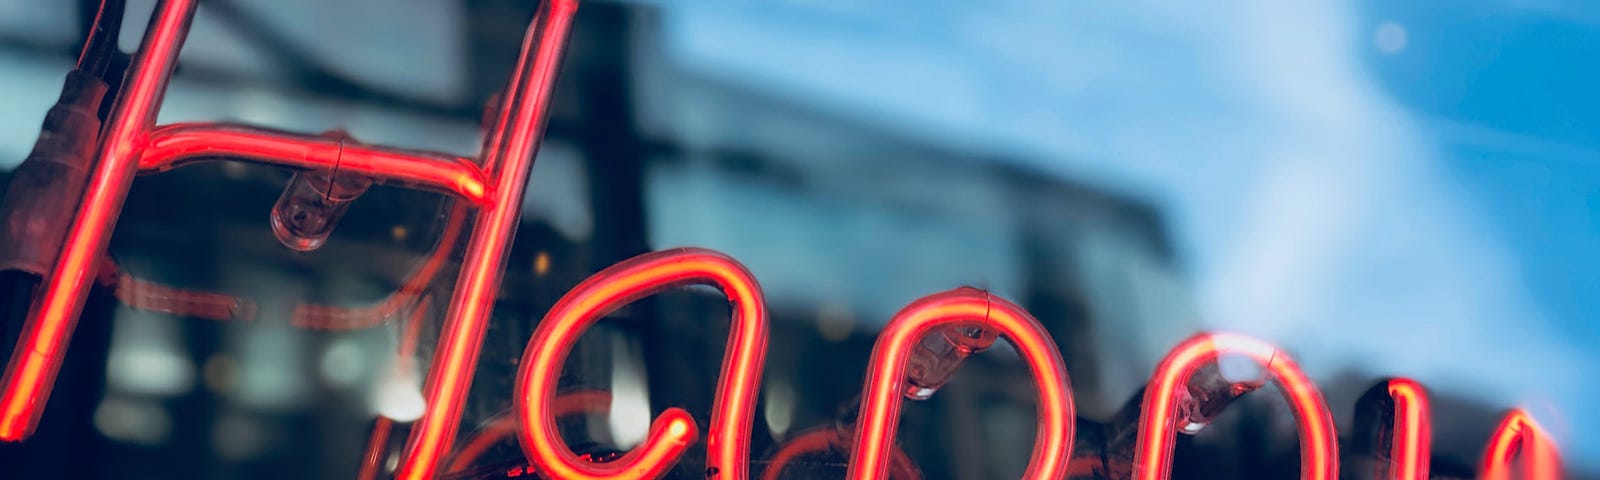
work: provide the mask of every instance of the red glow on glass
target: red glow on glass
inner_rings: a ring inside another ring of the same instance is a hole
[[[85,193],[53,268],[42,286],[42,294],[31,308],[5,374],[4,391],[0,393],[0,441],[20,441],[31,434],[46,403],[87,293],[96,264],[104,252],[136,170],[140,147],[155,118],[195,9],[196,0],[164,0],[155,8],[155,16],[129,68],[123,88],[104,127],[104,134]]]
[[[359,307],[349,307],[315,304],[298,304],[291,315],[290,324],[296,327],[317,330],[342,331],[370,328],[388,321],[405,309],[421,310],[426,299],[421,297],[447,261],[459,239],[468,207],[458,202],[446,216],[446,228],[425,261],[405,279],[401,287],[377,303]],[[120,269],[109,256],[101,260],[102,278],[114,278],[114,294],[119,301],[132,309],[222,321],[234,320],[253,321],[258,306],[251,300],[216,292],[200,291],[171,286],[140,278]]]
[[[760,480],[777,480],[788,464],[803,456],[847,447],[848,438],[841,437],[840,431],[830,428],[819,428],[800,434],[786,441],[770,459],[762,475]],[[918,480],[922,478],[919,470],[899,446],[892,446],[888,479],[899,480]]]
[[[460,472],[471,466],[482,454],[501,442],[512,437],[518,431],[519,423],[515,415],[504,414],[496,417],[468,441],[452,459],[446,471],[451,473]],[[609,392],[597,390],[582,390],[557,395],[552,403],[551,414],[557,418],[583,413],[599,413],[609,411],[612,399]]]
[[[1393,480],[1422,480],[1428,478],[1432,435],[1429,401],[1425,389],[1412,379],[1395,378],[1388,381],[1388,391],[1394,401],[1394,419],[1389,474]]]
[[[698,433],[690,414],[678,408],[668,408],[652,425],[644,442],[617,460],[605,463],[591,463],[578,458],[559,436],[552,407],[561,367],[571,348],[585,330],[612,311],[638,299],[675,286],[697,283],[717,286],[730,299],[733,314],[725,356],[716,391],[707,449],[708,478],[746,479],[749,438],[766,347],[767,327],[763,296],[756,281],[743,266],[723,254],[703,249],[684,248],[644,254],[609,267],[574,287],[548,311],[528,343],[517,378],[514,409],[522,427],[520,442],[529,460],[550,477],[564,479],[634,479],[657,478],[671,468]]]
[[[481,205],[488,201],[484,175],[471,161],[450,155],[377,147],[326,136],[311,136],[238,125],[186,123],[164,126],[154,129],[139,161],[139,170],[143,173],[167,171],[196,161],[225,158],[307,170],[332,170],[341,175],[351,174],[416,188],[452,193],[475,205]]]
[[[778,448],[778,453],[774,453],[770,461],[766,462],[766,469],[762,473],[762,480],[777,480],[789,463],[807,454],[820,453],[838,448],[847,448],[842,443],[850,442],[850,438],[842,438],[837,429],[814,429],[791,438]],[[898,445],[891,445],[890,462],[890,480],[922,480],[922,473]]]
[[[826,451],[833,447],[838,434],[835,430],[828,428],[821,428],[798,435],[784,443],[774,455],[769,462],[760,480],[776,480],[788,463],[801,456],[812,453]]]
[[[383,454],[386,449],[388,438],[393,426],[393,421],[387,417],[379,416],[376,420],[369,438],[368,444],[363,454],[361,467],[356,478],[360,480],[372,480],[378,478],[379,471],[383,460]]]
[[[1021,307],[977,289],[960,288],[927,296],[913,302],[896,314],[880,335],[874,347],[865,386],[847,478],[854,480],[881,480],[886,478],[906,384],[906,370],[912,350],[925,335],[944,325],[972,325],[995,331],[1012,343],[1036,380],[1038,394],[1038,430],[1030,462],[1023,478],[1030,479],[1058,479],[1065,475],[1075,432],[1075,412],[1067,373],[1055,343],[1039,323]]]
[[[440,457],[451,451],[501,279],[513,235],[520,219],[523,195],[545,125],[550,96],[577,4],[576,0],[553,0],[542,3],[526,34],[519,58],[483,151],[482,167],[494,181],[490,199],[476,216],[458,282],[449,305],[424,390],[426,404],[423,415],[413,426],[396,478],[415,480],[433,478]]]
[[[396,349],[396,359],[392,369],[397,372],[407,372],[413,368],[413,356],[420,333],[424,313],[428,311],[432,297],[421,297],[412,308],[410,318],[403,327],[400,339]],[[392,419],[379,415],[369,436],[368,444],[362,458],[362,464],[357,476],[358,480],[371,480],[377,478],[384,455],[388,447],[388,439],[394,423]]]
[[[1303,480],[1333,480],[1338,478],[1338,449],[1335,428],[1324,400],[1317,388],[1301,371],[1293,359],[1270,344],[1245,336],[1225,333],[1207,334],[1203,333],[1191,337],[1174,348],[1157,368],[1143,399],[1133,476],[1138,480],[1164,480],[1170,477],[1181,389],[1197,370],[1215,361],[1223,354],[1243,355],[1256,361],[1272,375],[1296,416],[1300,433],[1302,474]]]
[[[108,256],[101,259],[101,269],[115,275],[114,296],[122,303],[133,309],[221,321],[235,320],[252,321],[258,307],[254,302],[221,293],[190,290],[171,286],[139,278],[119,269],[114,260]]]
[[[308,304],[297,305],[292,315],[291,324],[297,327],[321,330],[349,330],[373,327],[388,320],[410,305],[413,310],[420,310],[424,299],[420,297],[427,289],[449,258],[460,237],[468,207],[458,202],[451,209],[445,218],[446,226],[438,241],[424,263],[409,275],[400,288],[375,305],[353,308]],[[402,342],[402,348],[414,347],[414,340],[409,343]],[[413,321],[412,326],[420,322]]]
[[[1513,409],[1501,421],[1490,440],[1482,464],[1482,475],[1485,480],[1511,480],[1514,466],[1521,464],[1521,477],[1524,480],[1554,480],[1562,477],[1561,464],[1556,446],[1541,427],[1523,409]]]
[[[774,455],[769,462],[761,477],[761,480],[776,480],[787,465],[796,458],[808,454],[827,451],[834,446],[835,440],[839,437],[838,432],[830,428],[821,428],[798,435],[784,443]]]

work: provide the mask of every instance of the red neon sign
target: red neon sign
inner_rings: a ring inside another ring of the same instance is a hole
[[[1525,480],[1554,480],[1562,477],[1560,459],[1554,444],[1527,412],[1521,409],[1513,409],[1502,420],[1488,444],[1482,463],[1481,472],[1485,480],[1510,480],[1515,466],[1521,465],[1521,478]]]
[[[458,195],[479,209],[426,387],[427,409],[415,426],[399,472],[402,478],[432,478],[440,452],[450,450],[496,289],[521,209],[522,196],[543,129],[551,90],[577,2],[573,0],[545,1],[527,32],[517,66],[490,130],[479,167],[457,157],[368,146],[334,139],[279,133],[245,127],[192,124],[155,128],[154,120],[194,12],[197,0],[164,0],[155,8],[154,19],[130,65],[125,86],[114,104],[86,190],[59,254],[30,312],[5,374],[0,399],[0,441],[21,441],[29,436],[37,424],[81,310],[95,266],[103,255],[135,173],[171,169],[202,153],[232,155],[252,161],[286,167],[344,173]]]
[[[1387,390],[1394,402],[1394,408],[1389,473],[1392,480],[1424,480],[1428,478],[1432,435],[1429,403],[1425,389],[1414,380],[1402,378],[1388,380]]]
[[[1332,480],[1338,478],[1338,449],[1333,422],[1321,394],[1290,357],[1271,345],[1256,339],[1236,334],[1217,333],[1196,335],[1179,344],[1158,366],[1143,399],[1134,468],[1136,480],[1164,480],[1170,477],[1172,465],[1171,457],[1177,430],[1179,403],[1182,399],[1180,389],[1184,388],[1197,370],[1216,361],[1221,354],[1242,355],[1254,360],[1272,375],[1295,414],[1299,426],[1302,462],[1302,480]]]
[[[98,158],[82,200],[50,276],[46,279],[41,297],[33,304],[5,374],[4,391],[0,393],[0,441],[19,441],[29,436],[35,428],[63,358],[69,337],[80,314],[96,262],[103,254],[137,166],[140,145],[151,128],[195,8],[195,0],[169,0],[161,3],[142,43],[130,63],[127,79],[106,123]]]
[[[397,185],[457,195],[472,204],[481,206],[489,201],[490,188],[481,170],[469,159],[427,152],[418,152],[370,146],[335,137],[305,135],[267,130],[249,126],[202,123],[184,123],[159,127],[152,131],[138,161],[138,172],[143,173],[158,173],[210,159],[222,158],[263,163],[283,167],[311,170],[334,168],[341,173],[381,179]]]
[[[194,12],[197,0],[162,0],[108,118],[90,178],[60,252],[29,314],[0,386],[0,441],[22,441],[35,429],[92,282],[135,174],[164,171],[217,155],[294,169],[344,174],[452,195],[460,199],[451,219],[477,209],[462,267],[427,378],[425,412],[412,429],[397,477],[431,479],[452,447],[522,203],[523,195],[545,121],[551,88],[577,4],[575,0],[546,0],[527,31],[519,58],[478,162],[456,156],[367,145],[334,137],[295,134],[234,125],[184,124],[157,127],[154,122]],[[552,397],[561,360],[579,334],[609,309],[671,286],[692,282],[715,283],[735,302],[734,324],[708,435],[708,476],[746,477],[749,431],[766,342],[765,315],[757,282],[735,260],[707,250],[685,249],[644,255],[604,270],[568,294],[539,326],[519,375],[516,416],[528,460],[557,478],[651,478],[664,473],[699,435],[690,415],[670,408],[654,423],[645,444],[615,462],[591,463],[575,456],[555,433],[552,422],[577,400]],[[906,307],[889,324],[875,345],[849,468],[851,479],[883,479],[889,471],[916,473],[893,445],[912,347],[941,325],[973,325],[1000,333],[1013,342],[1038,383],[1040,425],[1026,478],[1061,478],[1072,446],[1074,412],[1068,377],[1052,339],[1022,308],[978,290],[959,289],[923,298]],[[1304,479],[1336,479],[1338,454],[1334,427],[1320,393],[1288,356],[1262,341],[1236,335],[1211,333],[1184,341],[1161,363],[1144,398],[1134,475],[1142,480],[1168,478],[1181,389],[1198,369],[1225,354],[1241,354],[1263,365],[1281,387],[1299,422]],[[1486,450],[1482,468],[1487,479],[1509,478],[1517,465],[1525,478],[1545,480],[1561,477],[1560,461],[1554,444],[1525,411],[1515,410],[1506,416]],[[1431,430],[1426,393],[1417,382],[1397,378],[1387,386],[1395,405],[1390,475],[1398,480],[1428,477]],[[314,306],[296,311],[297,327],[343,329],[374,325],[409,303],[419,310],[426,299],[415,298],[445,261],[437,252],[393,298],[367,314]],[[202,309],[215,317],[228,317],[239,304],[221,295],[196,296],[158,308]],[[162,295],[169,291],[122,276],[130,287],[117,293],[123,300]],[[371,466],[388,427],[381,419],[368,452]],[[465,464],[484,443],[474,441],[456,457],[453,467]],[[402,356],[409,356],[420,323],[408,323]],[[795,440],[793,456],[818,446],[813,438]],[[449,245],[460,232],[453,224],[441,245]],[[497,424],[496,435],[508,434],[505,424]]]
[[[741,480],[747,477],[749,437],[767,342],[765,303],[756,281],[743,266],[727,256],[704,249],[678,249],[641,255],[603,270],[571,290],[552,307],[529,342],[518,375],[514,406],[522,427],[520,439],[529,460],[550,477],[564,479],[656,479],[672,467],[697,434],[693,418],[681,409],[669,408],[652,424],[645,442],[613,462],[591,463],[578,458],[560,438],[551,409],[561,365],[582,332],[613,310],[635,300],[672,287],[690,283],[706,283],[720,288],[732,303],[733,315],[725,357],[718,383],[708,437],[707,477]]]
[[[498,173],[490,204],[477,214],[458,283],[453,294],[425,388],[426,410],[413,429],[397,477],[409,480],[432,478],[441,453],[450,451],[460,420],[462,407],[475,370],[489,316],[498,289],[515,227],[520,219],[523,196],[547,115],[550,94],[577,2],[573,0],[554,0],[543,3],[524,39],[521,55],[483,154],[483,170]]]
[[[1037,320],[1017,305],[977,289],[961,288],[928,296],[913,302],[898,313],[884,329],[874,347],[864,390],[853,451],[847,477],[852,480],[881,480],[886,479],[901,406],[907,385],[906,372],[912,350],[919,341],[940,325],[969,325],[995,331],[1011,341],[1035,378],[1039,396],[1038,407],[1039,423],[1034,447],[1024,479],[1055,479],[1064,477],[1073,441],[1075,412],[1067,373],[1056,345]]]

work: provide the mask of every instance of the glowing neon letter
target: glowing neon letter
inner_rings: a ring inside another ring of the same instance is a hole
[[[1431,415],[1426,390],[1412,379],[1396,378],[1388,381],[1387,389],[1394,402],[1394,407],[1389,474],[1392,480],[1424,480],[1428,478],[1431,452]]]
[[[1513,409],[1504,417],[1491,438],[1483,460],[1482,469],[1483,478],[1487,480],[1510,480],[1512,468],[1520,459],[1523,480],[1556,480],[1562,477],[1561,466],[1557,449],[1554,444],[1527,412],[1521,409]]]
[[[1271,345],[1253,338],[1232,334],[1202,334],[1191,337],[1178,345],[1160,364],[1144,396],[1134,466],[1136,480],[1163,480],[1170,478],[1181,391],[1196,371],[1213,362],[1222,354],[1242,354],[1256,361],[1272,374],[1295,414],[1299,425],[1302,461],[1302,480],[1333,480],[1338,478],[1338,457],[1336,433],[1330,414],[1320,393],[1289,356]]]
[[[763,296],[756,281],[742,265],[722,254],[708,250],[687,248],[645,254],[614,265],[590,277],[559,300],[540,323],[523,356],[514,399],[521,426],[521,444],[530,461],[549,477],[567,480],[594,479],[648,479],[661,477],[678,459],[686,447],[696,439],[696,427],[688,412],[670,407],[654,422],[644,443],[615,461],[596,464],[579,459],[559,436],[551,409],[560,370],[567,355],[583,331],[613,310],[635,300],[675,286],[691,283],[707,283],[719,287],[732,302],[733,319],[713,407],[707,452],[708,477],[742,480],[747,477],[749,438],[766,347],[767,327]]]
[[[104,252],[136,171],[140,148],[154,122],[196,7],[196,0],[165,0],[156,6],[155,15],[138,50],[130,64],[123,87],[106,122],[97,158],[82,200],[53,267],[41,286],[42,292],[30,308],[25,325],[7,369],[0,394],[0,441],[20,441],[31,435],[44,408],[86,298],[91,279]]]
[[[1056,345],[1040,324],[1021,307],[977,289],[960,288],[924,297],[912,303],[896,314],[880,335],[874,347],[862,399],[855,442],[847,477],[852,480],[882,480],[886,478],[907,382],[906,370],[913,349],[924,336],[944,325],[972,325],[995,331],[1010,340],[1034,376],[1039,394],[1039,425],[1031,460],[1024,477],[1028,479],[1064,479],[1074,436],[1075,414],[1068,376]]]

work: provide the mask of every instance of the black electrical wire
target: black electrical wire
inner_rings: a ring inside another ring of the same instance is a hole
[[[36,197],[56,195],[77,195],[87,175],[86,165],[97,141],[100,120],[98,116],[108,87],[104,78],[119,54],[117,43],[125,8],[125,0],[100,0],[93,18],[86,26],[85,40],[74,71],[68,74],[61,97],[46,117],[41,137],[30,156],[6,180],[5,188],[0,188],[0,218],[8,220],[17,215],[53,216],[61,212],[39,211],[40,204],[53,205]],[[0,267],[0,343],[10,348],[43,272],[37,271],[37,265],[13,264],[18,258],[6,257],[6,263]],[[5,230],[0,232],[0,248],[21,249],[20,242],[43,242],[25,228],[14,232],[13,222],[6,222]],[[13,181],[20,176],[24,181]]]
[[[76,69],[90,74],[98,78],[103,77],[118,51],[118,42],[125,9],[125,0],[101,0],[94,18],[87,28],[88,32],[84,46],[77,61]]]

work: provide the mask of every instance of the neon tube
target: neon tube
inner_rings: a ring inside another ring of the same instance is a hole
[[[1544,431],[1527,412],[1521,409],[1512,409],[1501,421],[1490,440],[1482,462],[1482,475],[1485,480],[1511,480],[1514,466],[1520,462],[1523,480],[1556,480],[1562,478],[1562,471],[1557,448]]]
[[[153,123],[195,9],[196,0],[164,0],[155,7],[156,12],[137,53],[131,61],[123,89],[112,110],[82,202],[75,215],[65,241],[49,276],[44,281],[41,297],[32,306],[6,371],[0,398],[0,441],[20,441],[31,435],[41,415],[83,305],[96,264],[104,252],[136,171],[139,149]]]
[[[541,321],[524,354],[516,382],[515,407],[521,426],[521,444],[530,461],[549,477],[567,480],[658,478],[671,468],[698,434],[692,416],[679,408],[669,408],[654,421],[644,442],[620,458],[608,463],[589,463],[576,456],[559,436],[551,406],[563,362],[582,333],[608,313],[633,301],[671,287],[694,283],[711,284],[722,290],[731,303],[733,313],[725,357],[720,372],[707,439],[707,477],[740,480],[747,478],[750,433],[766,350],[767,325],[764,301],[758,283],[742,265],[725,255],[705,249],[685,248],[643,254],[607,268],[576,286],[557,302]]]
[[[1392,480],[1424,480],[1428,478],[1432,435],[1429,402],[1425,389],[1412,379],[1396,378],[1388,381],[1387,389],[1394,402],[1394,416],[1389,473]]]
[[[1164,480],[1170,477],[1181,391],[1196,371],[1214,362],[1223,354],[1243,355],[1256,361],[1272,375],[1296,416],[1300,433],[1302,474],[1303,480],[1333,480],[1338,478],[1338,447],[1334,424],[1321,394],[1290,357],[1270,344],[1245,336],[1225,333],[1209,334],[1203,333],[1191,337],[1174,348],[1158,367],[1143,399],[1133,477],[1138,480]]]
[[[413,427],[396,477],[407,480],[432,479],[440,456],[451,451],[488,322],[520,214],[525,188],[545,124],[550,96],[577,4],[576,0],[552,0],[542,4],[526,34],[521,54],[483,153],[483,168],[494,179],[491,200],[476,216],[462,268],[427,377],[424,414]]]
[[[475,205],[486,204],[489,194],[483,173],[468,159],[442,154],[371,146],[326,136],[314,136],[275,131],[240,125],[201,123],[183,123],[158,127],[150,133],[149,143],[139,161],[139,173],[160,173],[201,161],[222,158],[307,170],[334,170],[340,175],[351,174],[410,187],[454,194]]]
[[[925,297],[911,303],[892,318],[875,343],[867,376],[847,479],[856,480],[882,480],[886,478],[904,394],[908,387],[906,369],[913,349],[924,337],[941,326],[952,325],[978,326],[998,332],[1012,343],[1034,377],[1039,394],[1038,411],[1038,430],[1030,462],[1024,476],[1028,479],[1060,479],[1065,475],[1075,432],[1075,413],[1068,376],[1056,345],[1041,325],[1021,307],[977,289],[959,288]]]
[[[387,450],[388,440],[394,422],[389,418],[380,415],[375,421],[368,443],[363,455],[361,466],[357,475],[357,480],[373,480],[377,478],[383,462],[383,453]]]

